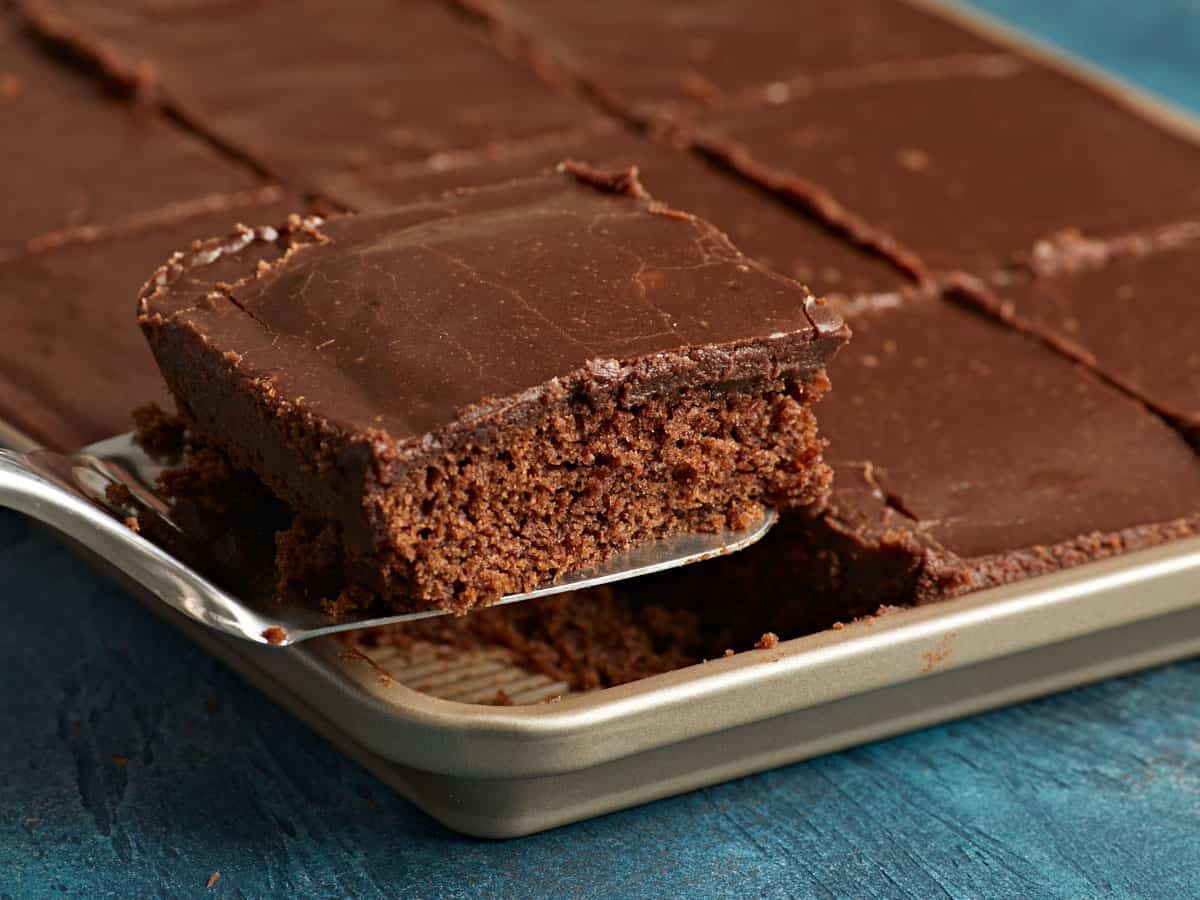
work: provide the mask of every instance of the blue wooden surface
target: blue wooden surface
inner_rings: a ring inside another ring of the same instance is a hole
[[[438,826],[221,668],[21,519],[0,513],[0,889],[0,897],[318,896],[840,896],[985,897],[1200,896],[1200,661],[1183,663],[697,792],[523,840],[499,843],[463,839]],[[1200,0],[1132,4],[1122,0],[979,0],[977,5],[1186,106],[1200,110]],[[204,881],[218,869],[222,878],[207,892]]]

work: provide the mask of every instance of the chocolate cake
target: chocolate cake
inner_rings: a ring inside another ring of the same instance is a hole
[[[27,0],[21,5],[44,38],[141,95],[155,99],[255,166],[300,187],[320,176],[425,156],[438,151],[479,148],[501,140],[519,140],[574,128],[598,115],[585,104],[549,91],[530,74],[502,60],[440,0],[355,0],[332,7],[321,0],[271,0],[251,3],[99,4],[86,0]]]
[[[841,391],[823,412],[832,448],[831,461],[846,487],[864,483],[915,524],[914,532],[938,552],[950,554],[969,568],[972,586],[986,586],[1177,536],[1194,526],[1200,505],[1200,463],[1180,436],[1134,402],[1078,366],[1045,351],[1038,342],[932,298],[909,295],[902,303],[864,301],[845,311],[856,329],[857,344],[835,370]],[[904,412],[898,398],[909,398],[926,410],[922,418]]]
[[[1183,431],[1194,444],[1200,445],[1200,288],[1200,222],[1189,222],[1146,232],[1095,239],[1073,231],[1039,242],[1024,264],[996,274],[988,286],[968,285],[964,294],[1004,320],[1045,339],[1054,348],[1081,361],[1146,404]]]
[[[133,300],[149,273],[172,252],[198,238],[229,228],[237,221],[274,220],[304,206],[300,198],[273,186],[233,195],[213,195],[176,219],[162,211],[155,224],[95,227],[86,240],[78,234],[0,262],[0,388],[0,416],[51,449],[72,452],[89,443],[130,430],[130,407],[150,402],[169,403],[168,394],[146,344],[135,326],[119,327],[120,322],[130,319]]]
[[[986,275],[1028,251],[1039,240],[1069,227],[1100,234],[1160,225],[1200,216],[1200,145],[1153,126],[1118,102],[1061,74],[1013,56],[1008,63],[937,79],[896,80],[814,93],[784,104],[714,114],[700,128],[698,140],[706,151],[751,178],[807,205],[861,242],[887,250],[912,268]]]
[[[227,160],[200,139],[181,132],[152,111],[133,107],[106,94],[94,81],[43,54],[8,7],[0,3],[0,173],[3,214],[0,218],[0,259],[20,253],[32,243],[57,243],[100,226],[118,226],[169,215],[178,218],[181,211],[203,203],[208,196],[254,189],[259,180],[255,174]]]
[[[796,278],[822,298],[894,291],[909,282],[903,273],[886,258],[860,250],[821,224],[811,220],[777,194],[745,182],[665,143],[640,137],[607,122],[542,141],[491,146],[484,152],[445,154],[365,172],[347,173],[320,181],[322,192],[344,207],[360,211],[377,211],[437,196],[451,189],[499,183],[549,169],[565,158],[578,158],[605,169],[621,170],[637,165],[640,180],[652,195],[705,219],[729,235],[739,249],[772,270]]]
[[[1200,529],[1200,462],[1180,435],[1131,399],[1082,367],[1047,350],[1043,343],[931,293],[865,298],[840,308],[855,337],[830,370],[837,388],[821,405],[822,430],[830,442],[827,458],[835,473],[833,493],[820,514],[783,521],[757,545],[730,557],[645,580],[646,597],[676,592],[725,596],[735,603],[748,595],[803,622],[864,614],[882,604],[926,603],[1197,534]],[[796,634],[777,613],[779,634]]]
[[[576,80],[608,105],[638,119],[678,115],[751,98],[768,102],[806,90],[824,77],[871,69],[879,78],[914,65],[994,52],[992,45],[936,16],[894,0],[754,0],[673,0],[650,4],[629,0],[603,4],[559,2],[555,0],[456,0],[462,8],[489,21],[501,45],[547,77]]]
[[[9,214],[0,226],[0,417],[61,450],[126,429],[124,409],[160,394],[161,380],[128,315],[139,285],[172,250],[184,250],[147,294],[146,324],[193,429],[191,460],[162,485],[201,547],[182,547],[145,515],[137,527],[240,592],[286,591],[343,604],[432,602],[459,609],[661,529],[739,522],[762,501],[800,504],[750,551],[595,594],[575,595],[377,634],[377,641],[432,639],[451,647],[503,643],[527,664],[583,687],[608,685],[749,646],[769,631],[784,639],[894,603],[928,602],[1194,533],[1200,506],[1195,457],[1180,435],[1199,443],[1193,297],[1200,200],[1197,146],[1127,103],[1016,48],[901,0],[785,0],[591,4],[530,0],[352,0],[333,12],[319,1],[94,3],[84,0],[16,0],[0,12],[0,150]],[[709,221],[756,262],[736,255],[716,230],[641,198],[563,188],[563,196],[637,212],[605,217],[602,234],[534,196],[537,175],[572,157],[615,171],[636,165],[651,195]],[[830,369],[836,389],[820,404],[826,463],[808,406],[825,388],[819,367],[845,336],[828,311],[765,268],[802,281],[838,309],[858,335]],[[313,201],[358,218],[281,222]],[[549,260],[575,253],[577,278],[551,278]],[[146,440],[171,436],[142,417]],[[659,242],[668,227],[695,239]],[[235,235],[190,248],[197,236]],[[596,358],[637,364],[587,367]]]
[[[649,199],[632,170],[616,175],[569,163],[558,173],[373,214],[244,231],[179,253],[152,278],[141,296],[140,321],[169,385],[196,431],[262,480],[306,519],[281,542],[281,579],[308,574],[317,547],[330,549],[352,583],[388,599],[397,610],[436,606],[460,611],[597,563],[619,549],[674,531],[746,527],[765,503],[784,509],[821,500],[829,484],[810,406],[826,389],[824,367],[848,336],[839,319],[798,285],[744,258],[712,225]]]

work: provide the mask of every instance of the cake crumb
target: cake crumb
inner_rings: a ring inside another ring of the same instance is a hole
[[[332,620],[340,621],[345,619],[357,612],[364,610],[372,604],[374,598],[361,588],[352,586],[338,592],[334,599],[325,598],[320,601],[321,610]],[[281,541],[291,540],[295,529],[294,525],[289,531],[277,536],[277,552]],[[292,550],[279,552],[296,552]]]
[[[842,621],[837,621],[832,624],[831,628],[836,631],[840,631],[840,630],[844,629],[845,625]]]
[[[129,761],[127,757],[117,754],[113,754],[111,757],[112,761],[119,766],[126,766]]]
[[[722,98],[722,92],[719,87],[695,70],[690,69],[683,72],[679,79],[679,88],[690,97],[707,105],[714,105]]]
[[[953,653],[953,643],[957,635],[957,631],[950,631],[943,635],[939,645],[926,651],[921,655],[924,661],[922,672],[931,672],[941,664],[951,657]]]
[[[262,632],[262,637],[269,643],[273,645],[278,645],[283,643],[287,637],[286,631],[278,626],[270,626]]]
[[[151,458],[156,460],[177,455],[184,449],[186,438],[186,429],[181,419],[167,413],[154,403],[134,409],[132,414],[136,435],[135,440]]]
[[[755,649],[764,650],[774,649],[779,644],[780,640],[778,636],[773,632],[765,632],[759,639],[755,645]]]
[[[133,496],[129,488],[126,484],[119,482],[111,482],[105,489],[105,498],[107,502],[115,506],[126,506],[133,502]]]
[[[730,648],[726,648],[723,653],[724,657],[728,658],[735,655],[735,651]]]
[[[500,706],[513,706],[514,702],[510,696],[501,688],[498,688],[493,701],[493,705]]]
[[[124,520],[125,526],[135,533],[140,533],[141,529],[140,522],[137,516],[127,516]]]
[[[206,881],[205,886],[208,889],[213,888],[217,881],[221,878],[221,874],[219,870],[213,872]]]
[[[915,148],[904,148],[897,153],[897,162],[904,168],[913,172],[920,172],[926,170],[929,166],[930,161],[929,156],[925,151]]]
[[[951,655],[950,648],[940,647],[923,652],[922,656],[924,663],[922,667],[922,672],[931,672]]]

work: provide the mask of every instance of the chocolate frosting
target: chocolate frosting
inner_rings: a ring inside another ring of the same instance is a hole
[[[460,5],[489,19],[504,33],[516,32],[533,46],[539,68],[545,70],[548,58],[635,117],[680,112],[748,97],[764,102],[784,91],[803,91],[811,80],[827,73],[891,66],[942,57],[993,51],[992,45],[942,19],[895,0],[714,0],[654,2],[635,0],[596,3],[550,0],[458,0]]]
[[[738,248],[773,270],[797,279],[821,297],[883,292],[900,288],[908,279],[889,261],[861,250],[789,205],[783,198],[706,163],[692,154],[609,125],[587,128],[533,142],[493,147],[484,152],[441,154],[419,162],[382,168],[370,173],[348,173],[321,181],[321,190],[345,206],[363,211],[376,211],[435,197],[452,188],[487,185],[532,175],[548,169],[564,158],[584,159],[602,168],[619,170],[637,165],[640,180],[656,198],[708,220],[729,235]]]
[[[1037,274],[1001,284],[988,294],[994,298],[993,308],[1046,339],[1058,349],[1081,360],[1183,428],[1194,442],[1200,443],[1200,318],[1197,314],[1200,279],[1200,224],[1191,223],[1155,233],[1103,240],[1088,240],[1076,235],[1041,243],[1034,258]]]
[[[3,213],[0,217],[0,260],[44,239],[60,239],[171,212],[169,208],[193,206],[210,195],[248,189],[258,182],[252,172],[224,158],[205,143],[166,122],[156,111],[136,107],[107,95],[85,74],[72,71],[42,52],[10,11],[0,6],[0,174],[0,195],[3,199]]]
[[[1013,59],[1013,65],[984,67],[972,75],[860,85],[844,91],[819,92],[780,106],[714,115],[699,138],[709,151],[758,180],[806,202],[865,241],[914,254],[927,268],[988,274],[1018,254],[1028,252],[1037,240],[1070,226],[1099,234],[1168,223],[1200,215],[1200,147],[1154,126],[1106,96],[1056,72]]]
[[[231,378],[260,382],[277,401],[347,432],[389,437],[390,453],[406,456],[430,450],[433,432],[462,434],[520,414],[546,398],[578,391],[617,391],[626,398],[691,384],[810,375],[821,368],[848,336],[839,318],[794,282],[773,274],[739,253],[715,227],[650,200],[632,172],[613,176],[578,166],[566,172],[458,194],[385,212],[245,232],[180,254],[151,280],[141,299],[141,321],[153,340],[165,330],[190,334],[211,354],[222,354]]]
[[[595,116],[586,104],[547,89],[531,74],[500,57],[473,28],[436,0],[357,0],[332,6],[322,0],[269,0],[265,2],[205,4],[100,4],[85,0],[31,0],[25,4],[39,29],[141,93],[159,97],[204,131],[273,174],[296,185],[309,185],[317,175],[424,157],[436,151],[471,148],[573,128]]]
[[[843,310],[856,336],[829,371],[836,390],[821,404],[821,421],[840,492],[867,485],[921,535],[961,558],[975,558],[1024,548],[1052,546],[1091,533],[1115,534],[1130,528],[1193,516],[1200,507],[1200,463],[1181,437],[1137,403],[1078,366],[1050,352],[1040,342],[937,297],[907,296],[864,301]],[[854,499],[856,515],[868,509]]]
[[[245,194],[212,199],[210,211],[146,229],[113,230],[0,262],[0,334],[0,417],[50,448],[67,451],[131,429],[130,410],[146,403],[170,404],[161,375],[131,315],[138,292],[149,274],[173,251],[240,221],[277,220],[302,207],[302,200],[271,187]]]

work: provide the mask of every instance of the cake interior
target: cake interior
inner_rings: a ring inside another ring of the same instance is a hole
[[[365,514],[375,536],[374,546],[361,553],[332,520],[301,516],[276,542],[280,592],[305,595],[338,615],[379,600],[396,611],[432,605],[458,612],[536,587],[563,573],[588,568],[633,545],[676,532],[746,528],[758,517],[764,504],[785,508],[815,503],[827,492],[831,475],[821,458],[823,446],[810,405],[828,388],[823,373],[807,383],[792,378],[698,387],[624,404],[615,396],[579,396],[549,406],[529,424],[495,429],[489,441],[469,441],[403,468],[394,479],[364,492]]]
[[[737,577],[712,579],[709,563],[630,582],[475,611],[466,616],[445,616],[349,634],[347,641],[404,648],[422,643],[435,645],[442,654],[505,647],[519,666],[563,680],[579,690],[617,685],[752,647],[765,630],[786,638],[820,630],[847,616],[841,605],[813,603],[813,597],[824,597],[820,584],[804,585],[791,577],[788,590],[759,591],[753,577],[738,591]],[[276,594],[276,545],[290,544],[296,576],[303,559],[312,574],[308,582],[288,584],[289,598],[304,602],[341,597],[348,589],[339,565],[340,542],[328,534],[315,533],[254,476],[233,467],[226,454],[190,436],[184,441],[182,421],[155,411],[138,415],[139,435],[147,451],[176,461],[161,478],[159,492],[172,501],[172,517],[179,531],[142,509],[138,526],[143,534],[238,595],[265,597]],[[792,516],[764,539],[771,544],[778,530],[788,542],[799,528],[825,531],[819,517]],[[351,592],[356,602],[383,604],[363,591]],[[863,608],[865,615],[876,612],[877,602]]]

